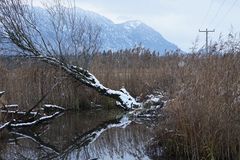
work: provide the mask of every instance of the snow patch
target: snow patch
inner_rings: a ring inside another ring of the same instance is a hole
[[[65,108],[55,105],[50,104],[46,104],[42,107],[50,109],[54,109],[65,110]]]
[[[8,122],[0,126],[0,131],[10,124],[10,122]]]
[[[0,91],[0,97],[6,92],[4,91]]]
[[[5,105],[6,108],[16,108],[20,107],[16,104],[13,104],[9,105]]]
[[[14,114],[18,114],[25,115],[26,113],[27,112],[16,111],[2,110],[0,110],[0,113],[8,113],[12,114],[10,113]],[[39,113],[35,112],[30,112],[31,115],[36,115]]]
[[[60,112],[57,112],[51,115],[42,117],[32,122],[28,122],[18,123],[13,124],[15,123],[12,123],[9,125],[12,127],[24,127],[34,125],[42,121],[48,120],[51,119],[60,114]]]
[[[131,29],[135,29],[136,28],[142,24],[142,22],[137,20],[133,20],[135,21],[128,21],[122,24],[125,26],[123,27],[129,30]]]

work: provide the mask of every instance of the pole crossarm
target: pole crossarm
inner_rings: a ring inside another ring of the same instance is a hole
[[[199,28],[199,32],[203,32],[206,33],[206,46],[205,44],[206,49],[206,53],[210,52],[209,51],[208,47],[209,49],[208,44],[208,34],[212,32],[215,32],[215,28],[214,30],[208,30],[206,27],[206,30],[200,30]]]

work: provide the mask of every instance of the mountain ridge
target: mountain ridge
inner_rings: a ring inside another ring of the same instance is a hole
[[[86,10],[79,8],[77,8],[77,12],[82,14],[82,16],[86,16],[89,19],[94,23],[100,26],[102,30],[101,38],[103,43],[102,46],[101,50],[111,50],[115,51],[123,49],[128,49],[140,44],[144,46],[144,47],[153,51],[157,51],[161,53],[163,53],[166,51],[174,51],[178,49],[180,49],[174,44],[165,39],[162,35],[151,27],[144,23],[138,20],[132,20],[121,23],[115,23],[111,20],[106,17],[99,14],[95,12]]]
[[[153,28],[138,20],[134,20],[128,21],[121,23],[115,23],[109,19],[95,12],[91,11],[87,11],[80,8],[76,8],[75,13],[79,18],[86,18],[88,22],[94,26],[99,26],[101,30],[100,35],[101,46],[100,50],[101,52],[110,50],[114,51],[129,49],[133,48],[140,45],[146,49],[148,49],[151,51],[156,51],[160,53],[163,53],[167,51],[174,51],[178,49],[176,45],[168,41],[158,32],[153,29]],[[56,45],[54,41],[56,39],[56,35],[54,32],[54,28],[52,25],[50,20],[48,20],[48,15],[47,11],[43,8],[39,7],[34,7],[32,11],[36,14],[37,18],[36,24],[39,31],[41,31],[42,35],[47,41],[50,45],[51,43],[54,48]],[[34,39],[37,42],[42,40],[38,37]],[[15,46],[4,46],[6,48],[17,47]],[[64,40],[68,43],[67,39]]]

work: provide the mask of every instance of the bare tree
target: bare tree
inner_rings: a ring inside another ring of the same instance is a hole
[[[2,29],[0,34],[1,36],[1,42],[4,49],[9,49],[13,52],[24,55],[34,57],[52,65],[59,67],[78,81],[87,86],[92,88],[101,94],[109,97],[115,99],[122,108],[129,110],[136,108],[141,107],[141,104],[136,102],[134,98],[124,89],[118,91],[110,89],[102,85],[95,77],[95,76],[85,69],[71,64],[64,57],[64,55],[69,54],[85,54],[86,56],[95,52],[99,49],[99,40],[100,29],[83,19],[76,16],[76,10],[75,6],[71,5],[68,7],[63,6],[61,0],[54,0],[54,5],[45,5],[46,13],[46,17],[40,18],[35,8],[31,6],[28,0],[0,0],[0,24]],[[49,33],[53,34],[52,39],[45,33],[43,29],[39,27],[39,21],[45,20],[51,23],[51,27],[45,29],[50,31]]]
[[[52,44],[51,48],[53,48],[54,54],[59,56],[62,61],[67,54],[78,56],[80,55],[84,62],[82,67],[86,69],[89,68],[90,56],[98,51],[101,45],[100,34],[101,29],[98,25],[94,25],[85,17],[81,17],[77,12],[75,5],[68,1],[69,8],[63,6],[61,0],[54,0],[54,4],[50,5],[48,4],[44,4],[47,13],[46,14],[48,18],[48,23],[50,23],[50,30],[52,31],[53,39],[47,42],[48,44]],[[48,39],[45,36],[44,39]]]

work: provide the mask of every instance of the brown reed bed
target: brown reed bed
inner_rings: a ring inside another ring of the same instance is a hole
[[[240,87],[240,54],[236,53],[230,53],[223,55],[193,55],[185,59],[185,64],[178,83],[181,87],[176,93],[173,100],[169,102],[165,110],[166,115],[165,119],[160,121],[158,130],[157,141],[154,146],[162,147],[165,153],[165,158],[170,159],[193,159],[199,160],[203,159],[216,160],[221,160],[225,159],[232,160],[236,160],[240,159]]]
[[[89,70],[105,85],[114,89],[118,89],[124,86],[133,95],[142,97],[156,90],[165,91],[171,100],[163,111],[166,115],[159,123],[156,141],[153,146],[163,147],[165,158],[182,159],[229,159],[231,160],[240,159],[240,80],[240,53],[210,54],[197,54],[183,55],[175,53],[160,56],[146,51],[141,53],[131,50],[115,53],[108,52],[103,54],[95,54],[91,58]],[[0,88],[7,91],[5,101],[12,104],[16,103],[22,106],[33,106],[44,94],[50,90],[55,83],[60,82],[62,83],[53,89],[43,103],[52,103],[70,108],[79,109],[90,108],[92,103],[97,103],[110,108],[114,105],[114,101],[99,95],[93,91],[81,85],[66,75],[59,69],[33,59],[10,57],[0,57]],[[72,63],[82,65],[81,57],[78,58],[69,56],[68,58]]]
[[[7,102],[12,104],[15,103],[21,106],[32,106],[45,94],[50,91],[53,85],[59,82],[59,85],[53,89],[43,103],[52,103],[64,106],[70,108],[80,109],[87,108],[91,105],[91,102],[101,104],[110,107],[114,105],[114,102],[110,99],[99,95],[90,89],[83,86],[66,75],[59,69],[33,59],[28,59],[21,57],[0,57],[0,71],[1,75],[0,80],[0,89],[7,91],[5,98]],[[171,60],[171,57],[161,58],[155,55],[148,53],[140,55],[133,53],[107,53],[105,54],[97,54],[92,57],[91,64],[89,70],[105,85],[111,88],[118,89],[125,87],[133,96],[145,95],[157,89],[173,91],[173,87],[172,87],[174,79],[171,74],[172,71],[168,73],[164,68],[174,69],[176,66],[168,63],[175,63],[176,60]],[[79,59],[69,56],[68,59],[73,63],[81,66],[81,56]]]

